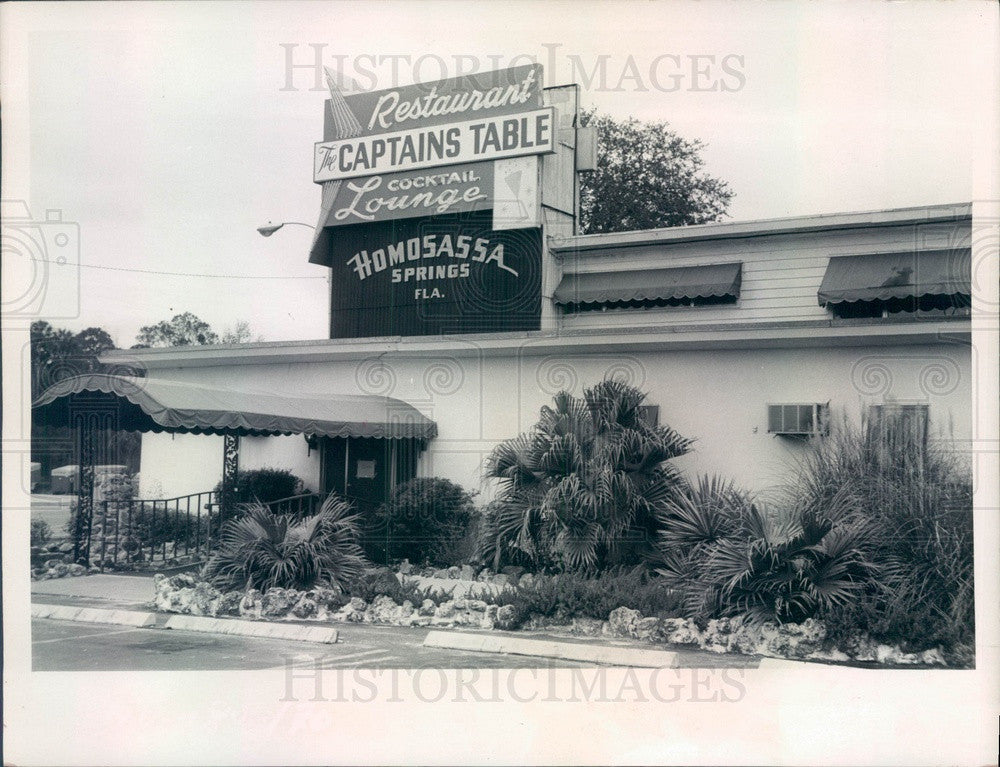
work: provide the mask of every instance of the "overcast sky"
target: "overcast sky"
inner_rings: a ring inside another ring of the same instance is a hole
[[[79,225],[79,307],[66,284],[50,284],[45,312],[58,327],[103,326],[126,348],[140,326],[190,310],[220,330],[244,319],[269,341],[326,336],[325,269],[306,263],[310,230],[291,226],[264,240],[254,229],[270,220],[316,221],[320,189],[311,182],[312,143],[321,137],[324,92],[313,90],[313,70],[286,64],[312,64],[318,51],[324,62],[379,88],[455,75],[457,66],[486,70],[536,60],[545,66],[545,85],[581,82],[584,103],[617,116],[665,119],[683,136],[704,141],[707,171],[728,181],[736,195],[729,214],[736,220],[968,201],[974,197],[976,150],[991,111],[995,114],[996,16],[992,3],[765,4],[731,3],[399,3],[125,3],[2,4],[3,198],[26,200],[36,221],[52,208]],[[25,281],[5,246],[4,279]],[[126,270],[246,277],[180,276]]]

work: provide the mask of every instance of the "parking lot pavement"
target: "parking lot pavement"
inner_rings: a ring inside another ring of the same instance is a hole
[[[253,670],[297,668],[559,668],[590,667],[594,664],[507,655],[475,653],[422,647],[428,629],[380,626],[345,626],[340,643],[325,645],[251,637],[156,629],[135,629],[117,626],[36,619],[32,621],[32,666],[34,671],[141,671],[164,670]]]

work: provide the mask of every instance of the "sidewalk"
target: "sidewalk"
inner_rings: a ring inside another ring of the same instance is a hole
[[[77,602],[91,606],[99,600],[114,606],[148,609],[153,600],[155,593],[152,575],[145,576],[96,574],[84,576],[35,581],[31,583],[32,601],[44,603],[72,603]]]

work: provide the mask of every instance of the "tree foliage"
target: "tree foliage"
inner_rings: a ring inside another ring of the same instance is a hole
[[[218,334],[205,322],[191,312],[186,312],[174,316],[170,321],[163,321],[150,325],[141,327],[136,337],[138,347],[162,347],[217,344],[219,340]]]
[[[35,398],[50,386],[65,378],[86,373],[103,371],[104,367],[98,360],[100,354],[116,347],[108,332],[96,327],[87,328],[75,334],[67,329],[54,327],[43,319],[32,323],[30,330],[32,398]]]
[[[530,431],[498,445],[487,459],[485,476],[499,481],[499,495],[484,517],[481,555],[498,566],[506,562],[525,562],[537,567],[591,571],[640,561],[645,542],[653,538],[655,509],[664,502],[678,480],[677,472],[667,462],[688,452],[692,443],[667,426],[648,424],[639,409],[646,395],[634,387],[612,378],[585,390],[582,399],[563,391],[554,397],[554,407],[542,407],[540,420]]]
[[[264,339],[259,335],[255,337],[249,323],[241,320],[223,332],[221,336],[206,322],[190,312],[175,315],[172,319],[141,327],[136,337],[137,343],[133,348],[141,348],[244,343],[254,341],[258,342]]]
[[[614,232],[709,223],[720,220],[726,213],[734,195],[727,183],[704,172],[701,153],[705,146],[701,141],[684,139],[671,129],[666,121],[617,120],[592,109],[582,112],[581,125],[595,126],[598,134],[598,168],[594,171],[581,174],[580,199],[581,232],[588,233]]]

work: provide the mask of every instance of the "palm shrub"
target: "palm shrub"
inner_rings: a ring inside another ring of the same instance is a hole
[[[702,477],[667,500],[657,515],[661,526],[653,559],[656,570],[682,602],[685,614],[698,620],[739,616],[751,622],[767,620],[798,622],[852,602],[875,571],[866,554],[866,523],[851,492],[841,492],[822,505],[801,502],[782,513],[767,510],[730,482],[717,477]]]
[[[304,589],[323,585],[344,591],[358,578],[368,564],[358,543],[359,531],[357,514],[353,514],[349,503],[330,494],[315,515],[300,517],[274,513],[259,501],[247,504],[242,517],[227,521],[222,527],[220,546],[206,564],[203,577],[221,590],[254,588],[264,591],[274,587]]]
[[[498,494],[483,517],[480,556],[497,568],[505,564],[526,564],[534,568],[594,571],[611,566],[637,562],[654,529],[655,511],[678,481],[677,471],[666,462],[688,452],[692,443],[669,427],[649,425],[639,410],[646,396],[638,388],[611,378],[585,390],[581,399],[563,391],[555,396],[553,407],[542,407],[539,420],[531,430],[496,446],[485,463],[485,476],[498,481]]]

